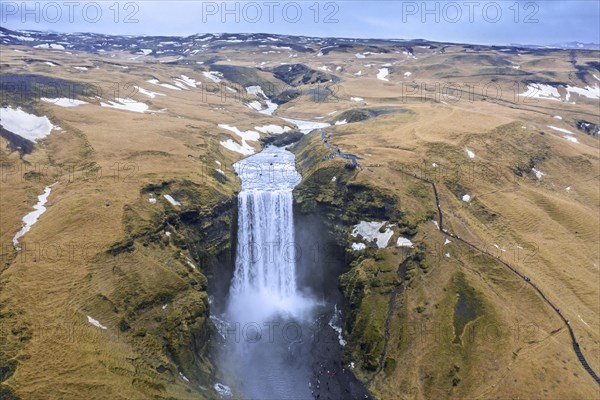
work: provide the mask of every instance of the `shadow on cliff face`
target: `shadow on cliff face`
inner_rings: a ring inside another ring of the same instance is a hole
[[[344,249],[338,245],[329,232],[327,227],[323,221],[323,217],[317,214],[303,214],[295,212],[295,238],[297,266],[297,277],[299,286],[310,292],[310,295],[318,301],[332,305],[341,302],[342,298],[338,286],[338,278],[345,270],[346,262]]]

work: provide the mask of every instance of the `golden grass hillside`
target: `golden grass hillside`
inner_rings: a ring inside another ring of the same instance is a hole
[[[361,170],[348,171],[339,158],[322,161],[328,153],[317,132],[305,137],[297,154],[299,167],[312,158],[338,172],[339,182],[310,186],[323,204],[336,204],[337,185],[359,185],[393,198],[416,247],[409,252],[393,247],[357,255],[339,280],[343,291],[364,283],[362,302],[357,302],[356,320],[365,329],[343,333],[350,338],[344,361],[357,363],[356,373],[377,399],[484,398],[598,398],[599,388],[577,360],[564,324],[528,285],[493,259],[497,255],[529,277],[566,314],[591,368],[600,372],[600,288],[599,141],[575,128],[579,119],[599,124],[598,100],[576,95],[559,101],[521,96],[530,82],[561,82],[581,86],[566,51],[514,54],[487,47],[475,53],[465,46],[415,47],[413,55],[390,43],[381,46],[389,51],[357,58],[362,50],[319,52],[296,52],[279,49],[267,54],[263,48],[231,45],[186,57],[186,63],[163,63],[174,57],[134,56],[125,51],[96,52],[51,50],[2,45],[2,77],[49,77],[79,84],[74,97],[89,103],[67,108],[41,101],[41,97],[70,97],[45,87],[36,93],[3,92],[3,104],[47,117],[59,128],[38,143],[29,155],[10,150],[8,140],[0,138],[1,187],[0,366],[8,366],[1,383],[7,398],[34,399],[175,399],[218,398],[212,386],[220,378],[208,354],[216,335],[210,321],[206,287],[212,264],[196,255],[229,251],[231,221],[226,211],[240,186],[231,164],[244,156],[221,145],[226,139],[243,146],[241,138],[218,124],[232,125],[244,131],[265,125],[292,126],[279,116],[334,123],[347,109],[375,110],[369,119],[325,128],[331,144],[360,157]],[[290,88],[270,72],[282,62],[302,64],[337,76],[340,81],[313,83],[294,88],[302,94],[284,104],[271,116],[257,112],[246,103],[265,100],[246,92],[243,84],[255,80],[280,88]],[[444,236],[431,221],[436,212],[430,186],[402,172],[424,177],[437,183],[446,229],[491,253],[482,254]],[[53,185],[44,215],[20,241],[23,249],[17,252],[11,240],[47,185]],[[149,107],[141,113],[100,106],[126,97]],[[217,84],[204,73],[224,66],[247,67],[243,69]],[[182,74],[198,82],[197,87],[178,90],[148,81],[173,84]],[[598,52],[574,51],[581,66],[598,59]],[[201,250],[189,245],[189,238],[207,233]],[[200,217],[193,230],[186,222],[186,211]],[[565,134],[549,126],[573,132],[576,142],[565,139]],[[164,196],[171,193],[182,204],[174,207]],[[390,69],[385,81],[377,77],[381,67]],[[309,183],[313,166],[300,171]],[[107,329],[90,324],[89,315]],[[148,97],[139,88],[161,94]],[[260,141],[247,141],[258,152]],[[348,304],[358,300],[346,291]]]

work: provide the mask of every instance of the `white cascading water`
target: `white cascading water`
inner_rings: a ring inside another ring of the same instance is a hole
[[[293,199],[292,190],[302,179],[295,167],[295,155],[283,148],[269,146],[261,152],[238,162],[234,167],[242,182],[242,189],[238,196],[238,238],[235,267],[225,314],[226,327],[222,334],[226,339],[226,348],[223,360],[223,366],[232,381],[240,390],[245,398],[311,398],[308,383],[311,371],[307,356],[306,336],[299,340],[289,338],[296,335],[296,330],[281,328],[287,326],[302,327],[303,335],[308,335],[307,322],[311,320],[315,304],[314,300],[302,294],[296,280],[296,261],[301,249],[294,241]]]
[[[242,181],[242,190],[238,196],[238,238],[235,269],[230,294],[230,311],[243,311],[242,315],[254,319],[265,318],[278,313],[298,317],[309,307],[311,302],[299,294],[296,282],[296,260],[301,250],[294,240],[293,203],[292,191],[302,178],[295,169],[294,154],[280,147],[269,146],[264,150],[235,164],[235,168]]]
[[[236,259],[236,269],[232,289],[236,292],[244,292],[261,293],[276,299],[279,304],[293,296],[296,291],[295,268],[295,259],[291,253],[290,257],[283,253],[288,245],[294,242],[294,232],[292,208],[292,190],[284,189],[275,191],[253,190],[242,191],[237,198],[239,203],[238,234],[238,253]]]

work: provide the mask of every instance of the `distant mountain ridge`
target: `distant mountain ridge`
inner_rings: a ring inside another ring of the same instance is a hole
[[[447,46],[461,45],[473,51],[493,49],[505,52],[547,51],[572,49],[585,50],[600,50],[600,44],[573,42],[549,46],[512,44],[504,46],[500,45],[483,45],[463,43],[439,42],[422,39],[366,39],[327,37],[315,37],[260,33],[200,33],[188,36],[156,36],[112,35],[96,33],[67,33],[32,31],[15,31],[0,27],[0,44],[9,45],[18,45],[59,50],[72,50],[92,52],[123,51],[144,56],[162,57],[167,56],[192,56],[199,53],[224,47],[250,45],[287,49],[302,53],[318,53],[324,55],[333,50],[342,51],[354,51],[353,48],[359,46],[373,46],[366,51],[376,52],[382,49],[376,46],[387,44],[412,54],[414,46],[428,46],[432,49],[439,48],[442,53]]]
[[[567,49],[590,50],[600,50],[600,44],[591,42],[589,43],[584,43],[576,41],[561,43],[546,45],[524,44],[515,44],[511,43],[511,47],[512,46],[524,47],[534,49]]]

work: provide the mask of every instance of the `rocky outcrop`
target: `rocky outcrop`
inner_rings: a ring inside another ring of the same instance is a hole
[[[385,345],[385,328],[389,299],[400,283],[398,268],[394,258],[386,254],[386,249],[381,250],[369,248],[360,253],[350,250],[351,238],[349,234],[352,226],[360,221],[388,221],[401,227],[408,225],[394,196],[379,188],[356,180],[357,170],[347,170],[342,162],[320,163],[318,138],[309,135],[293,147],[304,178],[294,193],[297,211],[300,215],[313,214],[319,215],[338,245],[346,249],[344,269],[338,279],[338,285],[343,297],[344,335],[347,339],[347,344],[344,350],[344,362],[348,365],[356,365],[355,374],[364,381],[383,367],[382,353]]]
[[[274,68],[273,71],[274,76],[289,85],[294,86],[331,82],[338,82],[339,78],[334,75],[327,73],[314,70],[303,64],[294,64],[290,65],[282,65]]]
[[[577,128],[582,131],[589,135],[594,136],[596,136],[600,135],[600,126],[591,122],[584,120],[580,120],[578,121],[577,122]]]
[[[210,355],[215,335],[214,327],[209,317],[208,279],[215,271],[233,268],[232,258],[236,201],[207,186],[185,181],[150,185],[141,190],[144,203],[151,192],[154,196],[171,195],[182,204],[176,207],[165,203],[165,207],[148,217],[143,210],[146,204],[133,204],[127,207],[124,219],[129,236],[126,240],[116,243],[107,250],[107,256],[122,259],[131,258],[134,265],[125,267],[119,264],[113,269],[115,284],[113,292],[102,295],[104,299],[91,301],[90,307],[109,302],[120,318],[119,327],[120,333],[141,355],[143,365],[152,369],[139,368],[139,384],[150,393],[174,381],[186,382],[198,398],[218,398],[213,391],[214,368]],[[148,257],[157,262],[157,268],[150,265],[138,268],[138,262]],[[159,273],[158,277],[145,275]]]

